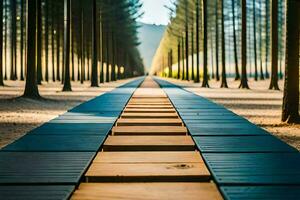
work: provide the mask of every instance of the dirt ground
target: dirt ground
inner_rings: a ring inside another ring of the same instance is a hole
[[[0,87],[0,148],[12,142],[23,135],[30,130],[64,113],[71,108],[105,92],[109,91],[118,86],[125,83],[130,80],[122,80],[111,83],[106,83],[97,88],[91,88],[88,82],[83,85],[76,83],[72,83],[73,92],[61,92],[62,89],[62,85],[58,83],[50,83],[39,86],[40,94],[46,99],[40,101],[22,98],[18,98],[23,94],[24,86],[24,82],[18,81],[5,81],[6,87]]]
[[[281,114],[283,91],[283,81],[279,81],[281,91],[268,90],[269,80],[254,82],[256,81],[250,79],[249,82],[250,90],[238,89],[239,82],[232,79],[228,80],[229,89],[220,88],[220,82],[212,81],[209,83],[211,88],[201,88],[201,84],[196,84],[192,82],[172,80],[173,83],[176,83],[193,92],[201,96],[206,97],[217,103],[221,104],[235,113],[244,117],[250,121],[260,126],[299,150],[300,150],[300,125],[291,125],[280,122]]]

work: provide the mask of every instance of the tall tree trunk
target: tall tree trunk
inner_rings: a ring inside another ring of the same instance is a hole
[[[260,7],[259,12],[259,28],[260,26],[259,31],[259,43],[260,47],[259,45],[260,53],[260,80],[264,80],[263,64],[263,60],[262,45],[263,47],[262,42],[262,24],[263,26],[262,19],[263,19],[262,16],[262,1],[259,2]]]
[[[2,47],[3,41],[3,30],[2,32],[3,28],[3,0],[0,0],[0,31],[1,29],[0,34],[0,45],[1,43],[0,50],[0,86],[4,86],[3,75],[3,45]]]
[[[199,1],[201,0],[196,0],[196,74],[195,83],[199,83],[200,81],[200,60],[199,56],[200,50],[200,40],[199,33],[200,35],[199,24],[200,6],[200,2]]]
[[[282,121],[290,123],[300,123],[299,110],[299,35],[300,13],[299,15],[300,9],[300,2],[297,0],[286,0],[286,38],[285,75],[284,92],[282,112]]]
[[[191,35],[191,60],[192,58],[191,64],[192,80],[195,81],[194,65],[194,23],[193,21],[191,28],[192,26]]]
[[[182,54],[181,53],[182,57],[182,80],[185,80],[185,64],[184,57],[185,53],[184,48],[184,39],[182,36],[182,42],[181,46]]]
[[[37,83],[40,85],[42,82],[42,42],[43,44],[42,35],[42,4],[41,0],[37,0],[37,35]]]
[[[56,67],[56,77],[57,81],[61,81],[60,64],[61,66],[60,57],[60,40],[61,32],[60,27],[61,29],[60,24],[60,13],[61,15],[60,10],[60,1],[57,2],[57,8],[55,8],[59,10],[57,10],[56,23],[56,64],[57,62]]]
[[[15,80],[17,79],[16,74],[16,55],[15,51],[16,47],[16,0],[11,0],[10,4],[11,10],[11,36],[10,34],[11,44],[10,48],[11,52],[11,65],[10,78],[11,80]]]
[[[181,52],[180,38],[178,41],[177,48],[177,56],[178,66],[177,75],[177,79],[180,79],[180,69],[181,65],[180,67],[181,59],[180,53],[181,55],[180,51]]]
[[[232,18],[233,28],[233,36],[234,48],[234,52],[235,68],[235,80],[239,80],[240,78],[239,68],[238,63],[237,46],[237,40],[235,24],[235,0],[231,0],[232,16],[233,14]]]
[[[56,10],[55,12],[56,8],[55,5],[53,1],[50,1],[52,5],[51,8],[51,46],[52,62],[52,81],[54,82],[56,81],[55,74],[55,30],[54,23],[55,25],[54,15],[56,15]]]
[[[24,81],[24,0],[21,0],[20,2],[21,6],[20,15],[20,80]]]
[[[244,88],[249,89],[247,77],[247,39],[247,15],[246,0],[241,0],[242,16],[242,22],[241,41],[241,60],[242,68],[241,81],[240,88]]]
[[[203,28],[202,27],[203,33],[203,78],[202,87],[209,87],[208,80],[208,76],[207,59],[207,0],[202,0],[202,6],[203,24],[202,22]]]
[[[106,82],[110,82],[110,74],[109,70],[110,60],[110,53],[109,55],[110,50],[109,33],[107,29],[106,31],[106,38],[105,36],[106,44]],[[107,25],[106,27],[108,27]]]
[[[4,40],[4,56],[5,60],[4,67],[4,80],[7,80],[7,40],[8,30],[7,25],[8,21],[7,12],[7,0],[4,0],[4,16],[5,20],[4,29],[5,29],[4,31],[5,35]]]
[[[101,39],[100,45],[100,49],[101,53],[100,51],[101,59],[101,68],[100,79],[100,83],[104,83],[104,59],[105,55],[104,46],[104,37],[103,30],[104,32],[102,18],[102,12],[100,15],[100,29],[101,27],[100,34],[100,41]]]
[[[63,91],[72,91],[71,87],[70,72],[70,48],[71,30],[71,0],[64,0],[64,69],[65,67],[64,76],[64,82]]]
[[[253,43],[254,47],[253,45],[254,51],[254,66],[255,70],[254,79],[256,82],[258,79],[258,74],[257,59],[257,50],[256,41],[257,43],[256,38],[256,7],[255,0],[252,0],[253,6]]]
[[[45,0],[45,81],[49,82],[49,1],[47,0]]]
[[[73,22],[72,13],[71,11],[71,50],[72,48],[71,53],[71,57],[72,67],[71,80],[74,81],[75,81],[75,54],[74,56],[75,52],[74,50],[75,46],[74,44],[75,42],[74,37],[75,39],[74,27],[75,23]],[[71,5],[71,10],[72,8],[72,3]]]
[[[95,0],[93,0],[93,13],[92,24],[93,28],[92,33],[92,68],[91,85],[93,87],[98,87],[98,49],[98,40],[97,23],[98,23],[97,16],[98,16],[97,11],[97,1]]]
[[[188,2],[189,1],[185,0],[185,43],[186,47],[185,51],[186,63],[186,80],[190,81],[189,80],[189,29],[188,25],[189,21],[188,10]]]
[[[271,79],[269,89],[272,89],[279,90],[278,81],[278,0],[271,0],[272,4],[271,15],[271,42],[271,64],[272,68],[271,75]]]
[[[115,59],[115,36],[114,31],[112,31],[111,36],[111,60],[112,60],[111,64],[112,62],[111,67],[111,81],[115,81],[116,80],[115,75],[115,64],[116,66]]]
[[[80,6],[81,4],[80,13],[80,62],[81,60],[80,67],[81,65],[80,80],[81,84],[83,84],[85,80],[85,64],[84,59],[85,61],[84,52],[84,22],[83,7],[83,3],[82,1],[84,0],[80,0]]]
[[[36,31],[37,25],[37,0],[28,0],[27,3],[27,35],[28,33],[27,42],[27,66],[26,81],[25,90],[23,96],[27,98],[31,98],[36,99],[40,98],[40,97],[37,84],[36,69],[36,41],[37,35]]]
[[[266,33],[265,42],[265,77],[268,79],[270,76],[268,71],[269,59],[269,45],[270,41],[269,34],[269,4],[270,0],[266,0],[265,3],[266,7],[265,5],[265,15],[266,13],[265,20],[265,35]]]
[[[225,21],[224,16],[224,0],[220,0],[221,8],[221,23],[222,31],[221,29],[222,33],[222,79],[221,88],[228,88],[228,86],[226,78],[226,66],[225,53],[226,55],[225,48],[225,29],[224,25]]]
[[[216,64],[216,80],[218,81],[220,80],[219,71],[219,14],[218,9],[219,7],[218,0],[215,0],[215,15],[216,19],[215,24],[215,48]]]

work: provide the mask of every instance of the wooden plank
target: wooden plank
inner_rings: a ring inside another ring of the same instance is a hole
[[[121,118],[178,118],[178,117],[177,113],[123,113],[121,116]]]
[[[194,142],[190,136],[175,136],[177,137],[171,136],[139,136],[135,137],[129,136],[109,136],[105,142],[103,147],[103,151],[191,151],[195,150],[194,146]]]
[[[199,152],[195,151],[172,151],[170,152],[99,152],[95,158],[93,162],[96,163],[135,163],[139,164],[146,163],[176,163],[174,162],[181,163],[202,163],[204,162]]]
[[[130,105],[173,105],[169,102],[151,102],[153,103],[149,102],[138,102],[140,101],[132,102],[131,101],[127,104]]]
[[[74,200],[114,200],[118,199],[127,200],[139,200],[143,199],[152,200],[198,200],[223,200],[216,186],[212,183],[191,183],[183,182],[181,183],[84,183],[80,185],[78,190],[74,194],[71,199]]]
[[[129,119],[120,118],[117,122],[117,126],[181,126],[183,125],[181,120],[180,119],[176,119],[170,118],[171,119],[166,118],[160,119],[145,119],[135,118]]]
[[[140,182],[138,181],[146,182],[157,181],[161,182],[174,181],[210,181],[210,174],[204,163],[144,163],[140,164],[132,163],[123,163],[119,164],[111,163],[93,163],[88,170],[85,175],[87,182],[107,182],[105,181],[113,182]]]
[[[176,113],[176,110],[174,109],[137,109],[129,108],[125,108],[123,112],[126,113],[130,113],[128,112],[135,113]]]
[[[112,134],[115,135],[135,135],[139,136],[146,135],[187,135],[187,131],[186,127],[182,126],[117,126],[112,129]]]
[[[130,105],[130,104],[125,107],[127,108],[136,108],[151,109],[167,109],[174,108],[171,104],[169,105]]]

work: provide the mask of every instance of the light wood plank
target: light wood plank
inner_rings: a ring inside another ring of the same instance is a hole
[[[191,151],[195,150],[194,146],[194,142],[190,136],[149,136],[109,136],[105,142],[103,147],[103,151]]]
[[[132,163],[126,164],[97,163],[93,163],[88,170],[85,175],[88,182],[117,181],[126,182],[141,181],[145,182],[156,181],[208,181],[210,178],[210,174],[204,163],[144,163],[140,164]]]
[[[120,200],[118,199],[127,200],[221,200],[223,199],[216,186],[212,183],[190,183],[183,182],[179,183],[86,183],[80,184],[79,189],[75,191],[75,192],[71,199],[74,200]]]
[[[128,112],[135,113],[176,113],[176,110],[174,109],[146,109],[140,108],[142,109],[125,108],[123,112],[126,113],[130,113]]]
[[[186,127],[182,126],[115,126],[114,128],[113,126],[112,133],[114,135],[130,135],[132,136],[137,135],[135,136],[150,135],[187,135],[187,131]]]
[[[176,114],[178,113],[123,113],[121,116],[121,118],[178,118],[180,117]]]
[[[174,108],[171,104],[169,105],[130,105],[130,104],[125,107],[127,108],[136,108],[151,109],[167,109]]]
[[[121,118],[117,120],[117,126],[182,126],[183,124],[181,120],[181,119],[168,118],[158,119],[152,119],[154,118],[148,119],[135,118],[129,119]]]
[[[169,152],[99,152],[95,158],[93,162],[96,163],[135,163],[139,164],[146,163],[176,163],[174,162],[181,163],[204,163],[204,162],[199,152],[195,151],[190,151],[186,152],[184,151],[173,151]]]

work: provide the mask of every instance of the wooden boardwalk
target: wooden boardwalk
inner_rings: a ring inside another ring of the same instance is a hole
[[[0,199],[73,199],[77,200],[112,199],[169,199],[208,200],[231,199],[235,200],[246,199],[275,199],[294,200],[300,198],[300,155],[298,151],[271,135],[269,133],[223,107],[161,79],[140,78],[123,86],[76,107],[63,115],[42,125],[0,151]]]
[[[80,185],[73,195],[71,199],[77,200],[92,199],[163,199],[199,199],[200,195],[202,199],[213,200],[218,200],[222,198],[216,186],[211,180],[211,176],[199,152],[195,149],[195,144],[173,106],[164,91],[151,79],[147,78],[140,87],[135,92],[112,130],[112,135],[108,136],[103,146],[102,151],[99,152],[84,176],[84,180]],[[160,105],[158,102],[164,102]]]

